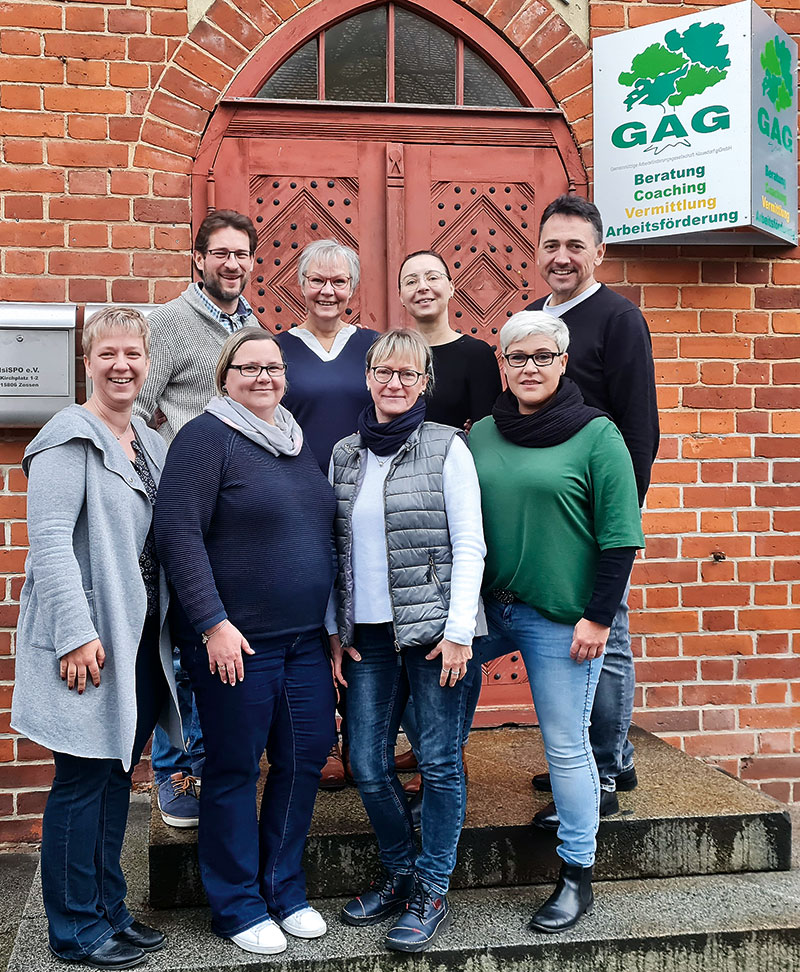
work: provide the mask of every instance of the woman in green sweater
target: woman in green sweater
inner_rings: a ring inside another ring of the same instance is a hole
[[[490,635],[475,645],[482,663],[514,649],[525,661],[550,770],[559,821],[561,871],[555,891],[532,918],[531,929],[553,933],[572,926],[593,904],[591,881],[599,819],[599,780],[588,737],[589,721],[606,640],[631,569],[636,549],[644,546],[634,473],[628,451],[618,430],[603,412],[586,405],[576,384],[564,376],[570,332],[560,319],[539,311],[523,311],[510,318],[499,334],[508,389],[499,396],[491,415],[474,425],[469,442],[480,481],[487,554],[483,588]]]

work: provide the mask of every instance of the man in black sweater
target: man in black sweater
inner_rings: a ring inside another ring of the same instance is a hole
[[[659,426],[651,339],[643,314],[632,302],[595,280],[594,273],[604,256],[602,217],[594,204],[576,195],[562,195],[547,206],[541,218],[537,268],[551,290],[550,296],[536,301],[526,309],[543,311],[562,318],[571,333],[566,375],[578,384],[588,404],[604,410],[619,428],[632,458],[640,506],[643,505],[659,443]],[[601,782],[601,817],[618,811],[617,790],[632,790],[637,784],[632,745],[627,738],[633,711],[635,678],[629,630],[627,592],[610,630],[591,718],[590,739]],[[559,826],[555,808],[552,804],[534,816],[534,823],[551,830]],[[550,790],[548,773],[533,777],[536,788]]]

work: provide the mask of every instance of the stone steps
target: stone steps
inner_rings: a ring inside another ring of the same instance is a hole
[[[790,867],[791,827],[788,813],[781,805],[720,772],[684,754],[642,730],[632,730],[640,785],[634,792],[619,794],[621,813],[601,822],[596,873],[600,879],[634,879],[780,870]],[[531,815],[550,798],[531,789],[530,777],[545,766],[539,729],[474,730],[468,747],[469,787],[467,816],[459,847],[459,861],[453,877],[453,888],[485,888],[552,883],[559,865],[555,835],[530,827]],[[306,852],[306,871],[310,898],[333,897],[353,894],[379,868],[375,842],[357,791],[319,794]],[[171,829],[163,824],[154,801],[151,815],[148,865],[151,903],[159,908],[196,906],[205,903],[196,856],[196,831]]]
[[[800,871],[775,873],[721,875],[595,883],[596,907],[575,928],[554,937],[528,932],[527,920],[550,892],[546,887],[517,887],[454,891],[450,894],[454,917],[452,926],[429,951],[411,960],[385,951],[381,941],[390,923],[357,930],[341,924],[337,916],[344,899],[327,898],[319,904],[331,929],[324,938],[311,943],[291,938],[287,951],[275,957],[248,954],[211,933],[207,909],[136,910],[137,916],[167,932],[168,946],[149,957],[147,972],[221,972],[278,968],[287,972],[379,972],[412,964],[419,971],[466,970],[473,972],[742,972],[795,972],[800,966]],[[66,966],[49,954],[39,892],[34,886],[7,972],[56,972]],[[128,898],[134,904],[135,888]]]

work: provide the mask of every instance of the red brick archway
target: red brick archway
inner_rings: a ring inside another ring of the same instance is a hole
[[[132,164],[138,168],[174,173],[190,173],[202,139],[214,138],[213,112],[223,96],[251,96],[270,67],[276,65],[322,25],[371,5],[363,0],[335,0],[300,10],[289,0],[241,0],[237,9],[222,0],[217,0],[188,36],[177,45],[147,104]],[[541,0],[514,0],[489,6],[484,0],[472,0],[466,6],[447,0],[425,5],[409,0],[406,5],[428,17],[437,17],[464,34],[482,26],[494,60],[510,74],[514,60],[529,67],[564,114],[575,141],[564,147],[576,183],[585,183],[586,153],[591,137],[591,62],[588,48],[557,13]],[[170,219],[188,223],[188,212],[173,211]],[[268,59],[257,56],[269,41],[271,49]]]

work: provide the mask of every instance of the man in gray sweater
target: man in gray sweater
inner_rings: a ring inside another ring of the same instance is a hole
[[[229,209],[212,212],[200,225],[194,243],[193,260],[200,279],[190,284],[183,294],[152,312],[149,317],[151,368],[134,407],[134,413],[150,422],[158,409],[164,417],[157,429],[169,444],[185,423],[201,414],[215,392],[214,376],[220,351],[228,336],[243,326],[260,326],[243,294],[252,272],[257,241],[255,226],[247,216]],[[203,742],[191,687],[175,653],[174,659],[179,700],[187,742],[187,752],[173,747],[163,730],[155,729],[151,756],[162,819],[172,827],[197,827],[199,818],[197,792],[204,757]]]
[[[183,294],[152,312],[148,318],[151,330],[150,345],[151,367],[148,377],[134,407],[134,413],[150,421],[158,408],[166,418],[158,429],[169,443],[184,424],[201,413],[214,393],[214,376],[220,350],[229,335],[243,326],[260,326],[243,294],[252,273],[257,239],[255,227],[249,217],[231,210],[219,210],[211,214],[202,222],[195,238],[193,260],[200,279],[187,287]]]

